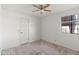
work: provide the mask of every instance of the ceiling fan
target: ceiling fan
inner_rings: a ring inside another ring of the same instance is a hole
[[[43,4],[37,5],[39,4],[35,5],[36,4],[32,5],[38,9],[31,12],[36,12],[40,11],[41,14],[46,11],[49,12],[51,12],[51,10],[47,9],[50,5],[51,4]]]

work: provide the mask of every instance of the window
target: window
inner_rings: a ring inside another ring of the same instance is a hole
[[[79,34],[79,16],[77,15],[69,15],[71,16],[66,16],[62,17],[62,26],[61,24],[62,28],[62,32],[74,34]]]

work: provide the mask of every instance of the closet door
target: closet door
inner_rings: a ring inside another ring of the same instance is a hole
[[[28,29],[28,19],[24,17],[21,17],[20,20],[20,42],[23,43],[27,43],[28,41],[28,32],[29,34]]]

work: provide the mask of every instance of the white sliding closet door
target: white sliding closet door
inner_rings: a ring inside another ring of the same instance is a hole
[[[40,23],[39,25],[40,21],[36,20],[38,19],[27,17],[21,17],[20,20],[20,42],[23,43],[31,42],[37,40],[39,40],[39,35],[40,37],[39,32],[40,28],[39,30],[40,26],[39,27]]]
[[[28,41],[28,32],[29,34],[28,27],[28,18],[22,17],[20,19],[20,32],[19,30],[20,34],[20,42],[23,43],[27,43]]]

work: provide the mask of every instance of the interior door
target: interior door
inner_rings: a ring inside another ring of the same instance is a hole
[[[25,43],[28,42],[28,31],[29,33],[28,28],[28,19],[24,17],[21,17],[20,20],[20,41],[21,43]]]

